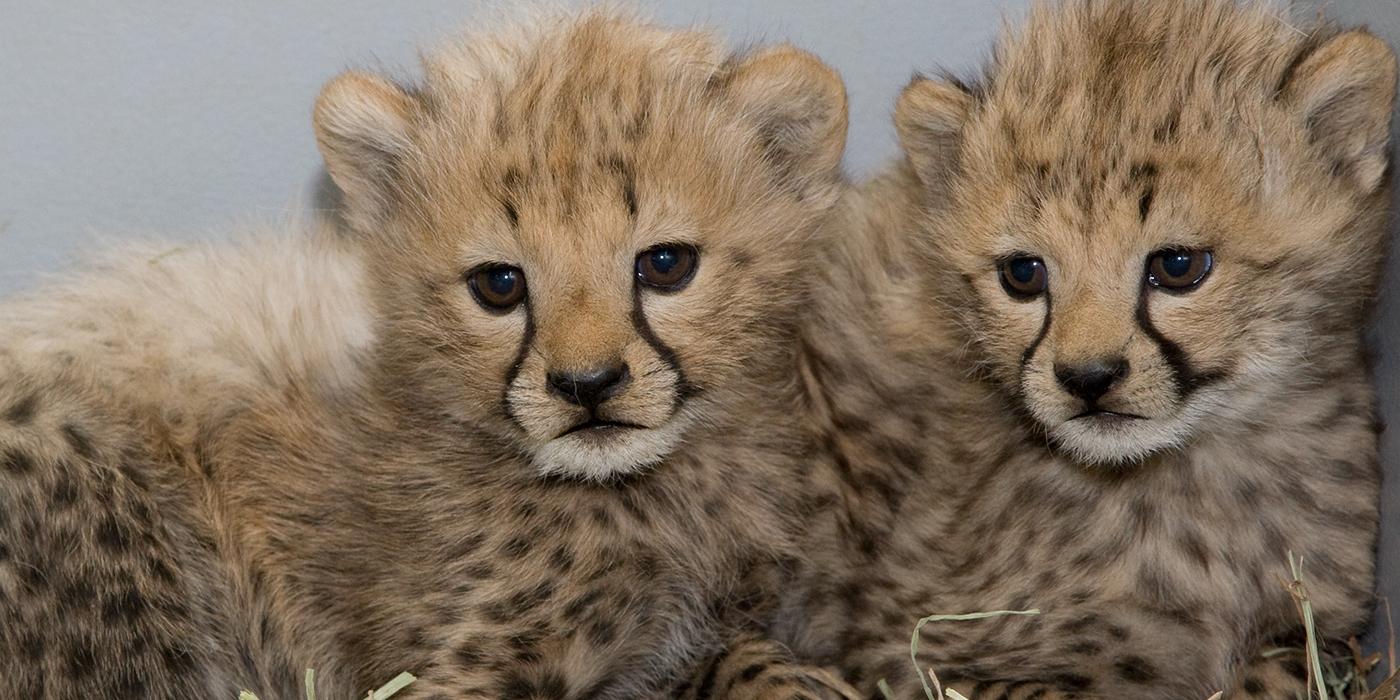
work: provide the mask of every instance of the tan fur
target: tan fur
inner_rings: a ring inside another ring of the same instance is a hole
[[[1283,583],[1290,551],[1303,559],[1321,632],[1332,641],[1359,632],[1371,609],[1378,499],[1375,407],[1362,342],[1385,250],[1383,173],[1396,70],[1392,53],[1370,34],[1286,26],[1274,7],[1214,1],[1070,0],[1037,6],[1024,28],[1001,43],[993,66],[975,86],[919,78],[904,93],[895,118],[909,159],[849,198],[832,237],[806,342],[816,419],[825,426],[833,519],[815,525],[809,551],[834,554],[804,578],[810,588],[787,617],[798,656],[842,668],[866,694],[887,678],[900,698],[923,697],[909,654],[909,634],[920,615],[1039,607],[1040,616],[930,624],[923,632],[918,661],[969,697],[1203,698],[1244,683],[1241,667],[1270,645],[1296,641],[1302,626]],[[1141,420],[1077,419],[1084,406],[1057,382],[1055,366],[1120,354],[1132,367],[1100,403]],[[1146,286],[1145,268],[1152,253],[1172,246],[1212,250],[1216,268],[1195,292],[1172,294]],[[1048,268],[1049,294],[1029,301],[1013,300],[998,280],[998,262],[1015,253],[1040,256]],[[1255,675],[1301,686],[1296,676],[1260,671]]]
[[[673,684],[733,626],[761,617],[777,574],[796,565],[796,530],[810,504],[799,487],[811,440],[798,414],[793,347],[813,231],[837,195],[846,106],[840,79],[812,57],[785,46],[732,56],[706,33],[668,31],[613,12],[548,15],[514,29],[465,38],[428,55],[426,82],[411,89],[359,72],[333,81],[316,106],[317,135],[330,173],[346,194],[347,242],[325,231],[208,250],[148,250],[0,307],[0,693],[12,697],[230,697],[240,687],[271,697],[296,697],[303,668],[316,668],[323,697],[349,697],[407,670],[421,677],[403,697],[642,697]],[[557,435],[586,416],[545,389],[546,375],[622,358],[633,380],[598,410],[644,427],[601,436]],[[699,248],[699,268],[686,289],[665,295],[634,283],[634,258],[653,244],[679,242]],[[474,301],[463,275],[486,262],[523,268],[529,301],[505,314],[489,313]]]

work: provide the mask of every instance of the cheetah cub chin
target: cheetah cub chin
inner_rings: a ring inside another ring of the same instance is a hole
[[[725,606],[760,615],[777,569],[795,567],[808,429],[796,414],[796,323],[815,230],[839,196],[847,110],[841,79],[813,56],[784,45],[735,54],[706,32],[667,30],[608,9],[542,15],[518,27],[462,38],[426,55],[424,81],[410,88],[361,71],[339,76],[319,96],[313,122],[328,172],[344,194],[343,229],[310,241],[136,255],[116,269],[45,289],[0,308],[0,691],[5,697],[232,697],[242,688],[266,697],[299,697],[303,669],[315,668],[322,697],[354,697],[406,670],[419,676],[403,698],[627,698],[659,696],[737,627]]]
[[[1036,5],[1025,27],[1002,41],[991,69],[975,84],[919,77],[904,91],[895,115],[907,160],[851,196],[834,230],[805,339],[817,411],[832,457],[829,481],[838,509],[809,552],[847,551],[807,578],[809,609],[794,615],[793,643],[815,660],[839,663],[868,693],[884,677],[901,697],[922,697],[920,674],[928,668],[968,697],[1201,699],[1217,692],[1291,694],[1302,682],[1255,660],[1272,645],[1295,646],[1302,624],[1284,586],[1290,552],[1302,558],[1321,634],[1338,641],[1362,630],[1371,609],[1378,510],[1377,427],[1363,341],[1385,252],[1387,146],[1397,71],[1392,51],[1367,32],[1289,26],[1269,4],[1211,0],[1068,0]],[[918,615],[1031,608],[1041,614],[925,626],[916,672],[910,665],[909,634]],[[1295,687],[1268,689],[1265,679],[1289,678]]]

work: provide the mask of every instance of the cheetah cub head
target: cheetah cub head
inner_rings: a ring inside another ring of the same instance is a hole
[[[776,375],[774,345],[792,331],[807,240],[838,193],[846,120],[844,87],[834,72],[808,54],[784,46],[733,56],[708,34],[662,29],[607,12],[532,21],[527,28],[468,38],[426,56],[424,84],[411,89],[360,71],[344,74],[324,88],[313,118],[328,172],[344,194],[345,219],[364,242],[380,319],[378,356],[389,392],[403,402],[461,425],[465,439],[487,442],[527,459],[543,474],[599,480],[635,472],[666,458],[700,431],[719,429],[765,393]]]
[[[1160,450],[1183,448],[1206,435],[1225,436],[1288,406],[1299,390],[1335,371],[1351,369],[1382,259],[1389,117],[1395,92],[1396,62],[1388,47],[1368,33],[1316,29],[1310,34],[1286,25],[1265,7],[1218,0],[1178,2],[1070,2],[1034,10],[1024,31],[1003,41],[993,67],[976,87],[949,80],[917,79],[904,91],[897,109],[897,127],[926,206],[928,264],[955,280],[953,303],[977,364],[1068,455],[1085,464],[1132,464]]]

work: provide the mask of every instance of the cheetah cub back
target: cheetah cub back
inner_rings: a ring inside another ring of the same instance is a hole
[[[1322,635],[1338,641],[1361,630],[1371,609],[1379,482],[1374,396],[1367,374],[1363,339],[1384,258],[1389,125],[1397,63],[1386,45],[1365,32],[1289,26],[1271,5],[1225,1],[1072,0],[1037,5],[1024,28],[1001,41],[992,66],[976,82],[918,78],[904,91],[895,117],[907,160],[850,199],[808,337],[845,514],[830,534],[846,547],[847,580],[818,573],[807,599],[826,612],[810,616],[804,642],[817,659],[838,659],[867,692],[886,677],[902,698],[923,696],[909,657],[909,633],[918,614],[1038,608],[1039,615],[928,626],[917,662],[969,697],[1206,698],[1216,691],[1265,692],[1248,665],[1266,648],[1294,643],[1302,628],[1283,580],[1290,553],[1302,558]]]
[[[368,73],[349,72],[328,85],[315,106],[315,130],[329,173],[344,193],[345,229],[299,244],[146,254],[0,308],[0,659],[0,694],[22,697],[232,697],[242,688],[270,698],[299,696],[302,669],[317,669],[322,696],[351,698],[405,670],[420,676],[404,697],[622,698],[657,695],[728,634],[716,611],[733,604],[757,614],[767,603],[767,579],[795,563],[806,427],[794,415],[794,337],[811,235],[838,195],[847,110],[840,78],[809,54],[781,46],[734,54],[705,32],[667,30],[609,10],[541,16],[514,28],[464,37],[426,55],[424,81],[408,87]]]

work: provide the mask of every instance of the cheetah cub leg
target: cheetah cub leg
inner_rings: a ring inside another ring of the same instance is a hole
[[[771,640],[756,636],[742,638],[705,665],[691,681],[678,690],[676,696],[682,700],[860,700],[862,696],[834,673],[824,668],[798,664],[785,647]]]
[[[1241,667],[1236,673],[1233,685],[1224,695],[1224,700],[1297,700],[1310,697],[1307,682],[1306,660],[1302,652],[1290,652],[1269,657],[1259,657]]]
[[[957,683],[944,684],[945,689],[951,689],[969,700],[1074,700],[1085,696],[1046,683],[1019,681],[999,681],[995,682]]]
[[[1237,670],[1231,687],[1223,693],[1222,700],[1303,700],[1309,697],[1305,661],[1301,653],[1291,652],[1269,657],[1259,657]],[[1049,684],[1020,681],[1006,682],[955,683],[947,685],[970,700],[996,699],[1001,700],[1063,700],[1086,697],[1079,693]]]

